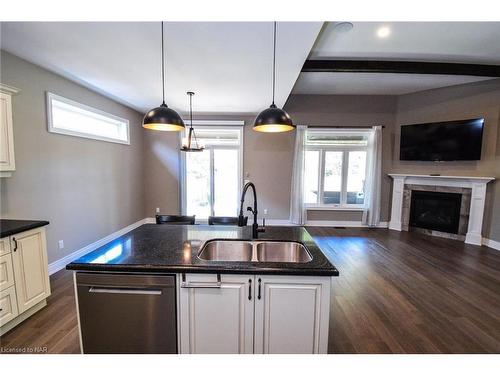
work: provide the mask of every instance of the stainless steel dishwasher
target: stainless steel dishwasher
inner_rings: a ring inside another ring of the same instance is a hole
[[[77,272],[76,277],[82,344],[84,353],[177,353],[176,295],[174,275],[109,274],[101,273],[83,273]]]

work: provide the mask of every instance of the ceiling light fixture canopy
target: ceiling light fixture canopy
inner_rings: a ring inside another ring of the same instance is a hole
[[[180,131],[185,128],[185,124],[179,114],[174,110],[168,107],[165,102],[165,74],[164,51],[164,26],[162,20],[161,25],[161,52],[162,56],[161,60],[162,76],[162,96],[163,100],[161,105],[148,111],[144,117],[142,127],[149,129],[164,131]]]
[[[188,91],[187,94],[190,98],[189,103],[190,101],[190,126],[188,136],[187,138],[183,138],[182,142],[181,151],[188,152],[192,152],[203,151],[204,147],[202,143],[197,140],[193,126],[192,103],[192,98],[196,93]]]
[[[276,64],[276,28],[277,24],[275,20],[274,24],[273,41],[273,62],[272,103],[269,108],[266,109],[259,113],[254,122],[253,130],[261,132],[269,132],[273,133],[290,131],[295,129],[292,120],[286,111],[277,107],[275,104],[275,100]]]

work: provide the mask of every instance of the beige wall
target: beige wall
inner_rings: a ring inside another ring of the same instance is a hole
[[[252,131],[252,126],[255,116],[251,115],[234,116],[222,115],[196,115],[197,120],[241,120],[245,121],[243,140],[244,138],[244,178],[252,181],[256,184],[259,201],[259,210],[261,218],[264,208],[268,210],[268,218],[274,219],[289,220],[290,189],[293,157],[294,134],[265,134]],[[152,216],[156,207],[160,208],[162,213],[174,214],[179,212],[179,141],[178,134],[146,131],[145,141],[146,193],[146,211],[148,216]],[[247,203],[252,203],[250,195]]]
[[[440,173],[445,175],[489,176],[500,179],[500,79],[471,84],[463,85],[400,96],[398,100],[397,117],[397,125],[394,130],[393,143],[393,161],[391,169],[393,173],[412,173],[419,174]],[[463,161],[441,163],[400,161],[399,156],[400,125],[418,123],[472,118],[485,117],[485,123],[483,137],[482,155],[480,161]],[[496,181],[488,185],[483,236],[500,241],[500,183]]]
[[[392,135],[396,114],[397,98],[393,96],[337,96],[315,95],[291,95],[286,104],[285,108],[296,124],[316,126],[336,126],[349,127],[383,125],[383,141],[381,216],[381,221],[388,221],[390,213],[390,194],[391,180],[386,174],[390,172],[393,145]],[[309,220],[359,221],[361,216],[359,212],[337,211],[317,211],[308,213]]]
[[[288,220],[289,216],[291,178],[293,165],[294,133],[269,134],[254,132],[252,126],[255,115],[234,116],[222,115],[197,115],[195,119],[244,120],[244,176],[255,183],[257,187],[261,217],[264,209],[268,210],[267,219]],[[285,107],[296,124],[322,126],[359,126],[386,125],[383,142],[391,146],[391,131],[395,120],[396,98],[389,96],[327,96],[291,95]],[[165,213],[179,213],[179,167],[177,150],[179,146],[177,134],[156,134],[148,133],[145,138],[146,192],[146,210],[150,215],[154,214],[154,210],[157,206]],[[352,220],[359,221],[359,212],[323,212],[311,212],[311,220]],[[389,213],[389,198],[390,181],[388,177],[383,177],[384,194],[382,200],[382,220],[387,221]],[[387,174],[392,153],[390,147],[384,147],[383,159],[383,171]]]
[[[21,90],[13,99],[14,144],[16,163],[16,170],[10,178],[1,178],[1,218],[40,219],[51,221],[47,231],[48,259],[52,262],[144,217],[143,190],[143,141],[141,123],[142,115],[126,107],[28,62],[1,51],[0,60],[0,81]],[[130,123],[131,146],[50,133],[47,132],[45,91],[51,92],[128,119]],[[66,247],[62,250],[58,250],[58,242],[62,238]]]
[[[17,169],[12,178],[1,178],[1,214],[3,218],[46,219],[52,224],[47,228],[49,263],[142,218],[153,216],[157,206],[165,213],[179,213],[179,134],[148,131],[141,128],[141,114],[52,73],[2,51],[0,81],[22,90],[13,100],[15,145]],[[285,107],[297,124],[317,126],[362,126],[383,125],[383,170],[382,221],[389,221],[391,181],[386,175],[392,172],[435,173],[500,177],[500,118],[500,79],[493,82],[466,85],[401,96],[325,96],[291,95]],[[239,115],[197,115],[196,119],[244,120],[244,176],[256,184],[259,196],[259,210],[268,209],[268,219],[288,220],[289,216],[290,191],[295,133],[273,134],[256,133],[251,129],[255,114]],[[438,163],[399,162],[399,124],[446,120],[484,115],[486,121],[482,160],[477,162]],[[131,146],[48,133],[46,129],[45,91],[49,91],[131,120]],[[484,236],[500,241],[500,189],[496,183],[489,186]],[[360,212],[338,211],[310,211],[309,220],[360,221]],[[58,250],[56,242],[62,238],[65,242],[65,250]]]

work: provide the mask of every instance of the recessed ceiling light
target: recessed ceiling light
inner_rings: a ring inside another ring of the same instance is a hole
[[[378,37],[381,38],[387,38],[391,33],[391,29],[387,26],[383,26],[379,28],[378,27],[377,33],[376,31]]]
[[[350,22],[339,22],[334,26],[334,30],[340,33],[346,33],[353,29],[353,24]]]

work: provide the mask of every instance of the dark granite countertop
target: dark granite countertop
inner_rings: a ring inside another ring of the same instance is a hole
[[[6,237],[12,235],[25,231],[37,228],[43,226],[50,224],[48,221],[30,220],[18,220],[4,219],[0,219],[0,238]]]
[[[217,262],[202,260],[197,257],[198,253],[205,242],[212,239],[239,239],[246,240],[251,239],[251,226],[246,227],[195,225],[167,225],[145,224],[67,265],[66,269],[85,271],[151,272],[196,273],[223,273],[305,275],[328,276],[338,276],[338,270],[331,264],[306,230],[302,227],[267,227],[265,233],[259,233],[259,240],[286,240],[299,242],[305,245],[312,256],[312,261],[305,263],[245,262]]]

